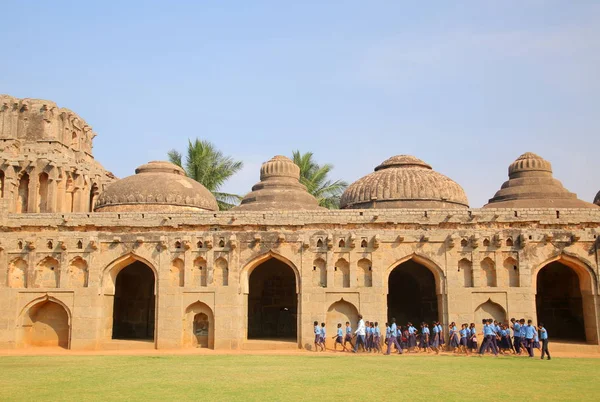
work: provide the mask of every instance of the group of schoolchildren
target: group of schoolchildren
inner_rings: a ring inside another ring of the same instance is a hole
[[[398,326],[395,319],[391,318],[391,323],[385,323],[385,337],[381,338],[382,332],[377,322],[364,321],[359,314],[358,327],[354,332],[348,321],[343,329],[341,323],[337,323],[337,330],[334,336],[334,352],[338,349],[339,344],[343,351],[357,352],[360,346],[364,352],[384,353],[390,355],[393,346],[398,354],[402,354],[405,350],[409,352],[423,352],[439,354],[444,347],[445,341],[443,328],[439,321],[434,321],[430,327],[428,323],[421,323],[419,332],[410,321],[406,326]],[[534,349],[542,350],[541,360],[545,354],[550,361],[550,354],[548,350],[548,333],[541,322],[536,328],[532,323],[532,319],[525,323],[525,319],[516,320],[512,317],[510,326],[490,319],[482,319],[483,329],[480,333],[484,337],[479,347],[475,324],[462,324],[460,331],[453,321],[448,327],[449,340],[446,350],[451,352],[468,354],[475,353],[482,355],[488,351],[492,351],[494,355],[511,353],[520,355],[525,351],[530,357],[534,357]],[[316,320],[314,324],[315,342],[315,351],[326,349],[325,345],[326,335],[325,323],[319,324]],[[387,344],[387,351],[382,351]],[[514,335],[511,339],[511,329]],[[349,349],[346,344],[351,344]]]

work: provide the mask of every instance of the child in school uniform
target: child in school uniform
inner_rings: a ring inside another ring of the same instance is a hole
[[[528,320],[527,325],[525,325],[525,330],[526,348],[529,353],[529,357],[532,358],[534,357],[533,346],[534,338],[535,334],[535,330],[532,324],[532,320]]]
[[[378,325],[378,321],[374,323],[373,338],[373,347],[377,353],[381,353],[381,331]]]
[[[375,329],[374,322],[370,322],[370,336],[369,334],[370,342],[369,340],[370,348],[370,352],[375,352],[376,348],[375,347]]]
[[[475,323],[470,323],[470,329],[469,327],[470,333],[470,342],[471,350],[473,353],[477,353],[478,347],[478,341],[476,328]]]
[[[344,342],[344,347],[347,345],[345,344],[349,342],[351,347],[354,348],[354,346],[352,340],[352,329],[349,322],[347,320],[346,325],[345,335]]]
[[[528,352],[526,345],[526,329],[525,318],[524,320],[523,318],[519,320],[520,326],[520,335],[521,347],[521,351],[525,351]]]
[[[445,344],[445,338],[443,332],[443,328],[440,322],[439,321],[436,323],[438,330],[438,346],[439,350],[443,350],[443,348]]]
[[[421,328],[422,328],[421,333],[421,341],[420,346],[423,350],[427,352],[431,351],[430,346],[429,348],[430,336],[430,331],[427,323],[422,323]]]
[[[543,361],[545,353],[547,356],[547,360],[551,360],[550,354],[548,348],[548,333],[546,329],[544,328],[543,323],[539,322],[538,327],[539,337],[542,343],[541,360],[542,358]]]
[[[366,333],[365,338],[365,348],[367,352],[371,352],[372,335],[372,331],[371,324],[369,321],[365,321],[365,329]]]
[[[321,337],[321,341],[323,349],[326,350],[326,333],[325,322],[321,323]]]
[[[393,344],[396,348],[398,354],[402,354],[402,349],[398,342],[397,337],[398,335],[396,322],[395,318],[391,318],[390,332],[390,336],[388,340],[387,351],[386,355],[390,355],[392,346]]]
[[[449,350],[453,352],[457,352],[456,351],[459,346],[459,336],[456,325],[453,321],[449,326]]]
[[[458,332],[460,333],[459,348],[462,351],[467,355],[469,355],[469,339],[470,331],[468,327],[468,324],[464,323],[461,326],[461,330]]]
[[[391,335],[391,330],[390,326],[386,321],[385,325],[386,329],[385,330],[385,336],[384,343],[386,346],[389,342],[389,339]]]
[[[520,355],[521,353],[521,325],[516,319],[512,318],[511,317],[510,321],[512,325],[511,328],[513,331],[513,338],[512,347],[516,354]]]
[[[534,325],[533,327],[534,331],[534,335],[533,348],[537,349],[539,352],[541,349],[537,328]]]
[[[439,328],[437,324],[437,322],[433,322],[432,325],[432,329],[433,333],[430,339],[430,348],[438,354],[439,354],[439,350],[440,346],[439,342],[440,342],[439,332]]]
[[[322,352],[324,350],[321,344],[321,332],[320,327],[318,323],[318,321],[314,321],[314,331],[315,337],[314,341],[315,349],[315,353],[320,348]]]
[[[500,350],[502,354],[506,354],[509,353],[510,347],[509,341],[510,337],[509,332],[506,326],[501,324],[500,329]]]
[[[486,352],[488,348],[492,348],[491,349],[495,356],[497,356],[498,352],[495,344],[492,339],[495,335],[493,324],[493,320],[489,319],[490,320],[482,319],[483,329],[483,333],[484,339],[479,350],[479,355],[482,356]]]
[[[331,339],[335,339],[334,344],[334,351],[337,351],[337,345],[339,344],[343,347],[343,351],[347,351],[347,349],[343,343],[343,333],[342,324],[338,322],[337,327],[337,332],[335,336]]]
[[[409,336],[408,327],[402,327],[402,334],[401,341],[400,343],[403,350],[407,350],[409,346],[408,347],[408,342]]]
[[[417,331],[416,329],[411,322],[408,322],[408,348],[409,352],[410,352],[414,351],[417,345],[416,339],[416,335]]]

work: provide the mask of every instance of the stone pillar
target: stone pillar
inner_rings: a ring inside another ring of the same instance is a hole
[[[27,212],[32,213],[38,212],[38,201],[39,197],[38,194],[39,180],[38,173],[37,169],[32,169],[29,173],[28,201]]]
[[[473,251],[471,258],[472,262],[473,282],[473,286],[477,288],[486,286],[485,280],[485,276],[482,271],[480,263],[480,256],[477,251]]]

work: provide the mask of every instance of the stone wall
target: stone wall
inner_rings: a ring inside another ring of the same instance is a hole
[[[92,156],[92,140],[96,135],[85,121],[68,109],[60,108],[53,102],[35,99],[18,99],[5,95],[0,95],[0,198],[11,200],[9,211],[20,213],[45,212],[88,212],[105,186],[115,180],[114,176],[103,168]]]
[[[435,279],[439,318],[445,323],[473,322],[478,314],[500,311],[507,317],[536,318],[536,274],[550,262],[559,261],[577,273],[581,287],[586,341],[598,344],[599,304],[598,296],[600,211],[592,209],[514,209],[428,210],[357,210],[314,212],[271,212],[121,213],[12,214],[6,202],[0,204],[0,224],[3,234],[0,244],[0,348],[24,347],[28,344],[24,332],[31,307],[50,302],[63,306],[70,321],[69,347],[75,349],[101,349],[111,340],[115,282],[120,270],[137,261],[146,264],[155,276],[155,345],[159,348],[178,348],[195,345],[190,333],[195,317],[207,317],[209,329],[205,343],[218,349],[238,349],[246,341],[249,277],[256,267],[271,258],[282,261],[294,272],[298,297],[298,346],[310,348],[313,340],[312,321],[328,322],[353,313],[353,307],[368,319],[384,323],[387,319],[388,276],[402,262],[412,260],[431,271]]]

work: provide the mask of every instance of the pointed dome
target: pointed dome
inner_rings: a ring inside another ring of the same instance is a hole
[[[129,211],[138,212],[179,212],[204,210],[213,211],[219,210],[215,197],[202,184],[186,176],[183,169],[169,162],[163,161],[152,161],[139,167],[135,170],[136,174],[117,181],[108,186],[106,190],[101,193],[95,206],[95,212],[125,212]]]
[[[306,210],[320,210],[325,209],[318,205],[317,199],[309,193],[304,185],[300,183],[300,168],[290,159],[284,156],[278,155],[262,165],[260,171],[260,182],[254,185],[251,192],[244,197],[240,205],[234,208],[234,210],[244,211],[262,211],[285,210],[291,211]]]
[[[388,159],[375,168],[374,172],[358,180],[349,186],[342,196],[340,204],[341,208],[351,208],[355,209],[372,208],[468,208],[468,201],[465,193],[461,186],[449,178],[433,170],[431,166],[418,158],[408,155],[397,155]]]
[[[516,159],[508,168],[509,180],[504,183],[499,191],[489,201],[484,207],[497,208],[533,208],[537,207],[544,208],[585,208],[594,207],[594,205],[578,199],[576,195],[564,188],[561,182],[553,177],[551,163],[531,152],[527,152]]]
[[[600,206],[600,191],[599,191],[596,196],[594,200],[594,204]]]

